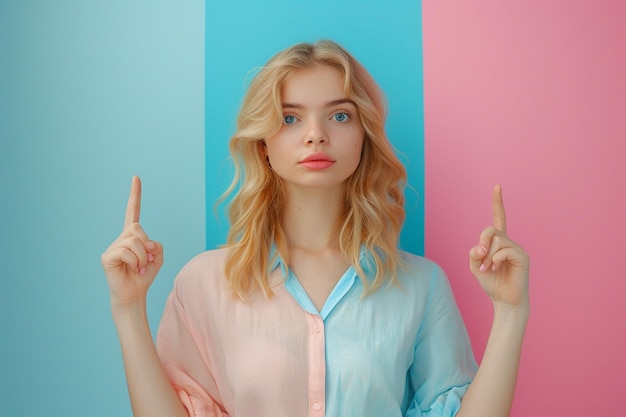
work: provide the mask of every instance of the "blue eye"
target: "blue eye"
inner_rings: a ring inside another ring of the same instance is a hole
[[[294,124],[297,120],[297,118],[295,116],[291,115],[287,115],[283,116],[283,122],[285,125],[289,125]]]
[[[339,112],[333,115],[333,119],[338,122],[344,122],[348,121],[350,117],[349,114],[348,114],[344,112]]]

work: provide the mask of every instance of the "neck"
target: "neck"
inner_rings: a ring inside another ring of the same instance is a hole
[[[290,247],[294,249],[316,252],[328,249],[339,249],[339,238],[338,231],[344,209],[345,189],[338,188],[331,191],[323,189],[290,190],[285,209],[283,221],[284,228]]]

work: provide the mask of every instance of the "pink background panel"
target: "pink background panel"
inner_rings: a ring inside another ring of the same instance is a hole
[[[423,6],[425,86],[426,216],[426,255],[441,264],[448,273],[472,339],[477,359],[482,357],[492,317],[491,304],[467,269],[467,251],[476,241],[481,230],[491,222],[490,196],[493,184],[502,182],[510,234],[531,254],[531,311],[512,417],[539,417],[626,416],[626,279],[624,261],[626,257],[626,41],[626,3],[621,1],[543,1],[507,2],[483,0],[469,2],[425,0]]]

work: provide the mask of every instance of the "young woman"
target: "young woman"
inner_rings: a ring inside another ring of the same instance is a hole
[[[403,191],[406,175],[384,132],[385,107],[382,94],[369,74],[347,51],[329,40],[311,44],[299,44],[277,54],[256,75],[245,98],[230,147],[237,170],[231,191],[237,190],[230,204],[231,228],[226,247],[201,254],[184,266],[169,297],[154,347],[146,316],[146,293],[163,262],[162,245],[149,239],[139,224],[140,180],[133,178],[123,233],[101,257],[110,288],[113,315],[120,339],[134,416],[273,416],[507,416],[511,406],[528,310],[528,255],[506,235],[505,214],[499,185],[493,191],[493,226],[486,228],[470,252],[470,268],[495,305],[493,326],[480,368],[475,365],[468,337],[444,273],[432,261],[398,250],[398,236],[404,219]]]

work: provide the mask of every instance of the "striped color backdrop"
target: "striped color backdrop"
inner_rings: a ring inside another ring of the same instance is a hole
[[[511,232],[532,257],[531,312],[512,417],[626,416],[623,398],[626,348],[624,259],[626,226],[626,2],[572,0],[505,2],[497,0],[359,1],[202,1],[156,2],[149,0],[97,2],[66,0],[61,2],[4,0],[0,8],[0,416],[131,416],[119,346],[110,314],[108,291],[99,263],[100,254],[120,231],[131,175],[143,176],[142,222],[150,236],[164,243],[167,261],[149,293],[148,315],[155,330],[176,272],[196,253],[223,242],[227,223],[215,219],[212,206],[229,179],[226,145],[249,72],[276,51],[297,41],[331,37],[346,45],[374,74],[390,101],[389,134],[409,167],[412,191],[408,193],[409,222],[403,236],[403,247],[434,259],[447,271],[479,359],[483,350],[491,321],[491,307],[467,270],[467,250],[490,220],[489,193],[494,182],[503,182]]]

